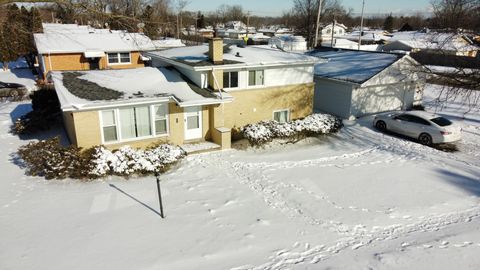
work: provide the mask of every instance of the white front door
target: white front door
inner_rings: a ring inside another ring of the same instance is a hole
[[[202,117],[201,106],[194,106],[192,107],[185,107],[184,110],[184,124],[185,136],[185,140],[189,140],[201,138],[202,136]]]

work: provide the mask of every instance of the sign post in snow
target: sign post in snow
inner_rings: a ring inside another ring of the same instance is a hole
[[[159,174],[158,172],[155,173],[157,186],[159,200],[160,212],[160,214],[161,218],[165,218],[163,208],[162,198],[161,193],[160,183]]]

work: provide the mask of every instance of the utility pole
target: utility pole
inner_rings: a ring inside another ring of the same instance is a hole
[[[318,36],[320,20],[322,4],[323,1],[321,0],[319,0],[318,9],[316,24],[315,39],[314,44],[314,48],[317,47],[318,41]]]
[[[335,12],[334,14],[332,26],[331,39],[331,48],[333,48],[334,40],[334,34],[336,22],[335,17]]]
[[[360,50],[361,46],[361,41],[363,33],[363,24],[364,14],[365,0],[363,0],[362,3],[361,21],[360,32],[358,44],[358,50]]]
[[[247,25],[246,34],[246,38],[245,43],[248,43],[249,33],[249,25],[250,11],[248,11],[247,14]]]

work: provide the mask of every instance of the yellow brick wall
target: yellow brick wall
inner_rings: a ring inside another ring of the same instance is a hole
[[[83,148],[87,148],[102,144],[102,141],[100,128],[99,111],[93,111],[69,112],[64,112],[64,122],[67,133],[71,139],[71,143]],[[105,145],[109,149],[117,149],[124,145],[129,145],[135,148],[144,148],[157,143],[170,143],[179,145],[184,143],[184,120],[183,109],[172,102],[169,105],[169,136],[150,138],[111,144],[112,143]],[[208,106],[202,106],[202,114],[203,136],[200,140],[209,140],[211,136],[208,113]]]
[[[85,70],[89,70],[90,68],[88,61],[83,55],[83,53],[65,53],[63,54],[57,54],[43,55],[44,59],[45,67],[45,73],[52,70],[55,71],[66,71]],[[99,64],[100,69],[116,69],[135,68],[144,67],[144,64],[140,57],[140,52],[131,52],[131,64],[113,65],[108,65],[107,56],[106,55],[100,59]]]
[[[290,109],[290,119],[295,119],[304,117],[312,113],[313,109],[313,105],[314,83],[287,86],[264,88],[252,90],[233,91],[228,93],[234,97],[234,101],[223,105],[224,127],[231,128],[238,128],[251,123],[255,123],[264,120],[273,120],[273,112],[277,110]],[[221,104],[215,113],[222,114]]]

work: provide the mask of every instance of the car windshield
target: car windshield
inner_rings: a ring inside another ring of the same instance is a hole
[[[448,126],[452,124],[453,123],[449,120],[443,117],[437,117],[429,120],[433,122],[436,124],[443,127],[444,126]]]

